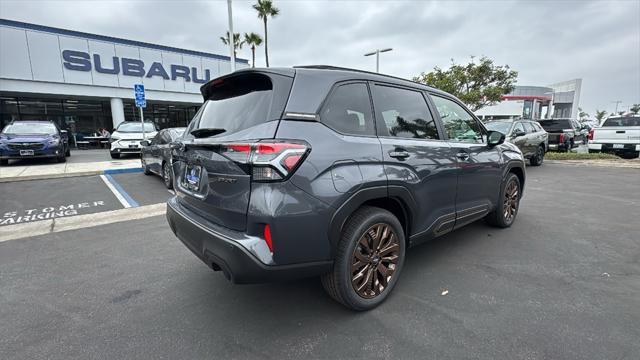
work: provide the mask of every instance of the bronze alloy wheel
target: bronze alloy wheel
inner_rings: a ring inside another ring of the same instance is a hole
[[[400,249],[397,236],[391,225],[384,223],[379,223],[372,226],[360,237],[353,252],[351,264],[351,281],[353,288],[360,297],[368,299],[374,298],[384,291],[395,272],[399,257]]]
[[[519,201],[519,187],[516,181],[510,181],[507,186],[505,193],[503,208],[504,217],[505,221],[509,223],[512,222],[516,215]]]

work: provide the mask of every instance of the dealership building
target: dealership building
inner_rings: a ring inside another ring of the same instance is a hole
[[[577,119],[581,91],[582,79],[575,79],[544,86],[515,86],[514,90],[509,94],[502,97],[502,101],[492,106],[485,107],[475,112],[478,117],[484,120],[517,119],[515,118],[532,119],[557,118],[570,118]]]
[[[159,128],[186,126],[203,101],[198,88],[209,80],[231,72],[230,57],[208,53],[50,27],[4,19],[0,19],[0,129],[13,120],[51,120],[77,137],[93,133],[100,128],[112,129],[125,120],[140,120],[139,112],[134,103],[134,84],[145,84],[147,103],[144,113],[145,121],[154,121]],[[248,67],[248,60],[236,59],[236,68]]]

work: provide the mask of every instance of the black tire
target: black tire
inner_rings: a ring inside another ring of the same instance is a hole
[[[405,253],[405,238],[401,224],[393,214],[386,210],[375,207],[366,206],[357,210],[346,223],[337,246],[333,267],[331,272],[322,276],[321,280],[324,288],[331,297],[348,308],[359,311],[369,310],[381,304],[389,295],[397,283],[404,263]],[[357,279],[363,279],[360,292],[355,288]],[[372,250],[368,256],[362,252]],[[380,267],[384,268],[385,274],[380,271]],[[390,275],[386,276],[388,271],[392,271]],[[385,227],[387,236],[385,238]],[[366,243],[367,247],[362,246]]]
[[[5,166],[9,165],[8,164],[8,159],[0,159],[0,165]]]
[[[497,205],[497,208],[492,212],[487,215],[485,219],[487,223],[495,227],[506,228],[511,226],[515,220],[519,209],[519,204],[522,192],[519,178],[513,173],[509,173],[501,187],[500,196],[500,201]],[[507,195],[510,191],[510,187],[512,183],[516,185],[516,192],[514,200],[513,194]],[[508,201],[511,208],[507,210],[507,203]],[[513,207],[515,204],[515,210]],[[507,216],[507,211],[509,211]]]
[[[162,167],[162,176],[164,183],[168,190],[173,188],[173,174],[170,166],[168,166],[166,162],[163,162]]]
[[[544,148],[541,144],[536,151],[536,154],[531,157],[530,160],[530,164],[533,166],[541,166],[544,160]]]
[[[112,159],[118,159],[120,158],[120,154],[116,153],[110,153]]]
[[[621,154],[620,153],[620,157],[624,159],[632,159],[640,157],[640,152],[625,152]]]

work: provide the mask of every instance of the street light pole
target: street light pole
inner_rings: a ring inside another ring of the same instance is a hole
[[[387,52],[393,50],[392,48],[387,48],[385,49],[377,49],[374,51],[364,54],[364,56],[369,56],[376,55],[376,72],[379,72],[379,57],[380,53],[385,52]]]
[[[230,55],[231,63],[231,72],[234,72],[236,70],[235,57],[235,49],[233,25],[232,8],[232,0],[227,0],[228,10],[228,16],[229,38]]]

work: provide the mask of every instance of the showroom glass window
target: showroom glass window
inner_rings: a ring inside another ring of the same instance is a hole
[[[476,119],[460,105],[453,101],[439,96],[432,95],[433,101],[441,118],[446,133],[447,133],[449,140],[462,142],[479,143],[484,143],[484,133],[480,125]]]
[[[388,136],[405,138],[424,139],[439,139],[438,131],[434,120],[428,108],[425,98],[421,92],[388,86],[376,85],[373,89],[376,117],[380,120],[378,132],[379,136]]]

